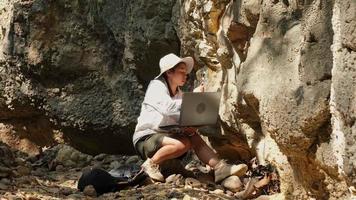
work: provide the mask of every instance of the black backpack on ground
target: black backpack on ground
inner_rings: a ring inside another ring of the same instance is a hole
[[[132,177],[123,176],[115,177],[111,175],[111,174],[104,170],[99,168],[89,168],[91,169],[84,170],[78,182],[78,184],[77,188],[81,191],[83,191],[86,186],[91,185],[94,187],[98,195],[105,194],[103,193],[115,192],[128,187],[138,185],[144,181],[148,176],[142,169],[138,172]]]

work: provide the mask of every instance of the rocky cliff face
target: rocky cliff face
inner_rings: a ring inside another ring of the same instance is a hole
[[[57,137],[62,135],[75,146],[91,153],[106,152],[120,152],[133,153],[131,137],[140,108],[140,104],[148,81],[158,73],[158,68],[154,67],[161,56],[168,52],[179,52],[179,41],[175,33],[171,21],[171,11],[174,1],[156,1],[152,2],[140,1],[16,1],[2,1],[0,5],[1,15],[0,55],[1,61],[0,84],[0,104],[1,134],[4,138],[15,133],[20,143],[35,143],[41,145],[55,142]]]
[[[0,133],[2,140],[11,142],[28,150],[35,144],[43,146],[63,139],[88,152],[119,152],[132,153],[131,136],[147,82],[158,73],[157,62],[162,55],[172,52],[195,56],[198,81],[205,72],[208,76],[207,87],[209,91],[222,91],[220,114],[222,130],[208,136],[212,146],[225,158],[248,160],[255,154],[261,163],[270,163],[276,167],[281,178],[282,195],[287,199],[346,199],[355,194],[356,174],[355,152],[356,127],[355,123],[356,109],[356,49],[356,4],[354,0],[317,1],[285,0],[252,0],[230,1],[226,0],[138,1],[80,1],[9,0],[0,2]]]
[[[256,153],[261,162],[272,163],[277,167],[282,179],[282,188],[287,198],[348,199],[348,187],[355,185],[354,141],[356,132],[355,127],[355,40],[355,1],[286,1],[191,1],[177,2],[179,10],[176,19],[178,34],[181,39],[183,53],[195,55],[199,63],[200,71],[207,71],[209,77],[208,90],[221,90],[223,94],[223,102],[220,113],[226,135],[240,133],[245,136],[249,145]]]

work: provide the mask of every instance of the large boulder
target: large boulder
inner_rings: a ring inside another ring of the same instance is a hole
[[[43,146],[56,143],[59,138],[88,153],[94,154],[99,152],[116,153],[134,153],[131,140],[144,92],[149,80],[153,78],[159,71],[157,66],[159,58],[168,52],[178,53],[179,49],[179,41],[170,21],[173,1],[110,1],[82,0],[70,1],[66,0],[54,1],[35,0],[29,1],[12,0],[0,2],[0,24],[1,28],[0,41],[0,124],[2,128],[0,134],[5,135],[16,135],[18,141],[24,139],[17,132],[34,141],[33,146]],[[31,126],[30,121],[38,126]]]

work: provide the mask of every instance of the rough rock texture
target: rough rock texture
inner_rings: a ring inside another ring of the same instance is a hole
[[[332,115],[332,122],[333,128],[330,141],[324,148],[328,151],[320,153],[320,159],[326,163],[326,165],[335,167],[349,185],[354,186],[353,191],[356,195],[355,185],[356,187],[356,147],[355,143],[356,135],[356,57],[356,1],[336,1],[334,7],[334,13],[333,18],[334,42],[332,47],[333,53],[333,61],[332,78],[331,93],[330,108]],[[331,153],[333,157],[329,158]]]
[[[0,134],[8,137],[16,135],[18,142],[34,136],[34,145],[44,146],[57,142],[55,134],[60,134],[73,145],[90,153],[107,152],[133,153],[131,137],[140,108],[144,89],[147,85],[148,81],[158,73],[157,63],[159,58],[167,52],[179,52],[179,41],[170,22],[173,1],[98,1],[94,0],[82,1],[47,1],[37,0],[29,1],[11,0],[0,2],[0,126]],[[20,130],[21,134],[13,134],[16,130]]]
[[[211,91],[221,91],[223,101],[220,111],[222,122],[222,135],[244,135],[246,142],[255,151],[260,162],[271,163],[277,167],[281,178],[281,189],[286,198],[306,199],[313,197],[317,199],[340,199],[351,198],[347,187],[355,186],[354,150],[355,115],[355,61],[354,57],[355,39],[355,1],[290,1],[286,0],[252,1],[230,1],[226,0],[214,1],[204,1],[189,0],[176,2],[175,22],[177,31],[182,44],[181,52],[195,55],[199,65],[198,74],[206,72],[208,76],[207,88]]]

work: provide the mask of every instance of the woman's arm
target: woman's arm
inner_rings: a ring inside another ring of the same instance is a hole
[[[149,105],[165,116],[168,116],[172,114],[179,113],[180,111],[182,101],[181,98],[177,99],[172,99],[170,96],[167,86],[162,82],[158,80],[153,80],[148,87],[145,97],[144,102],[148,105]]]

